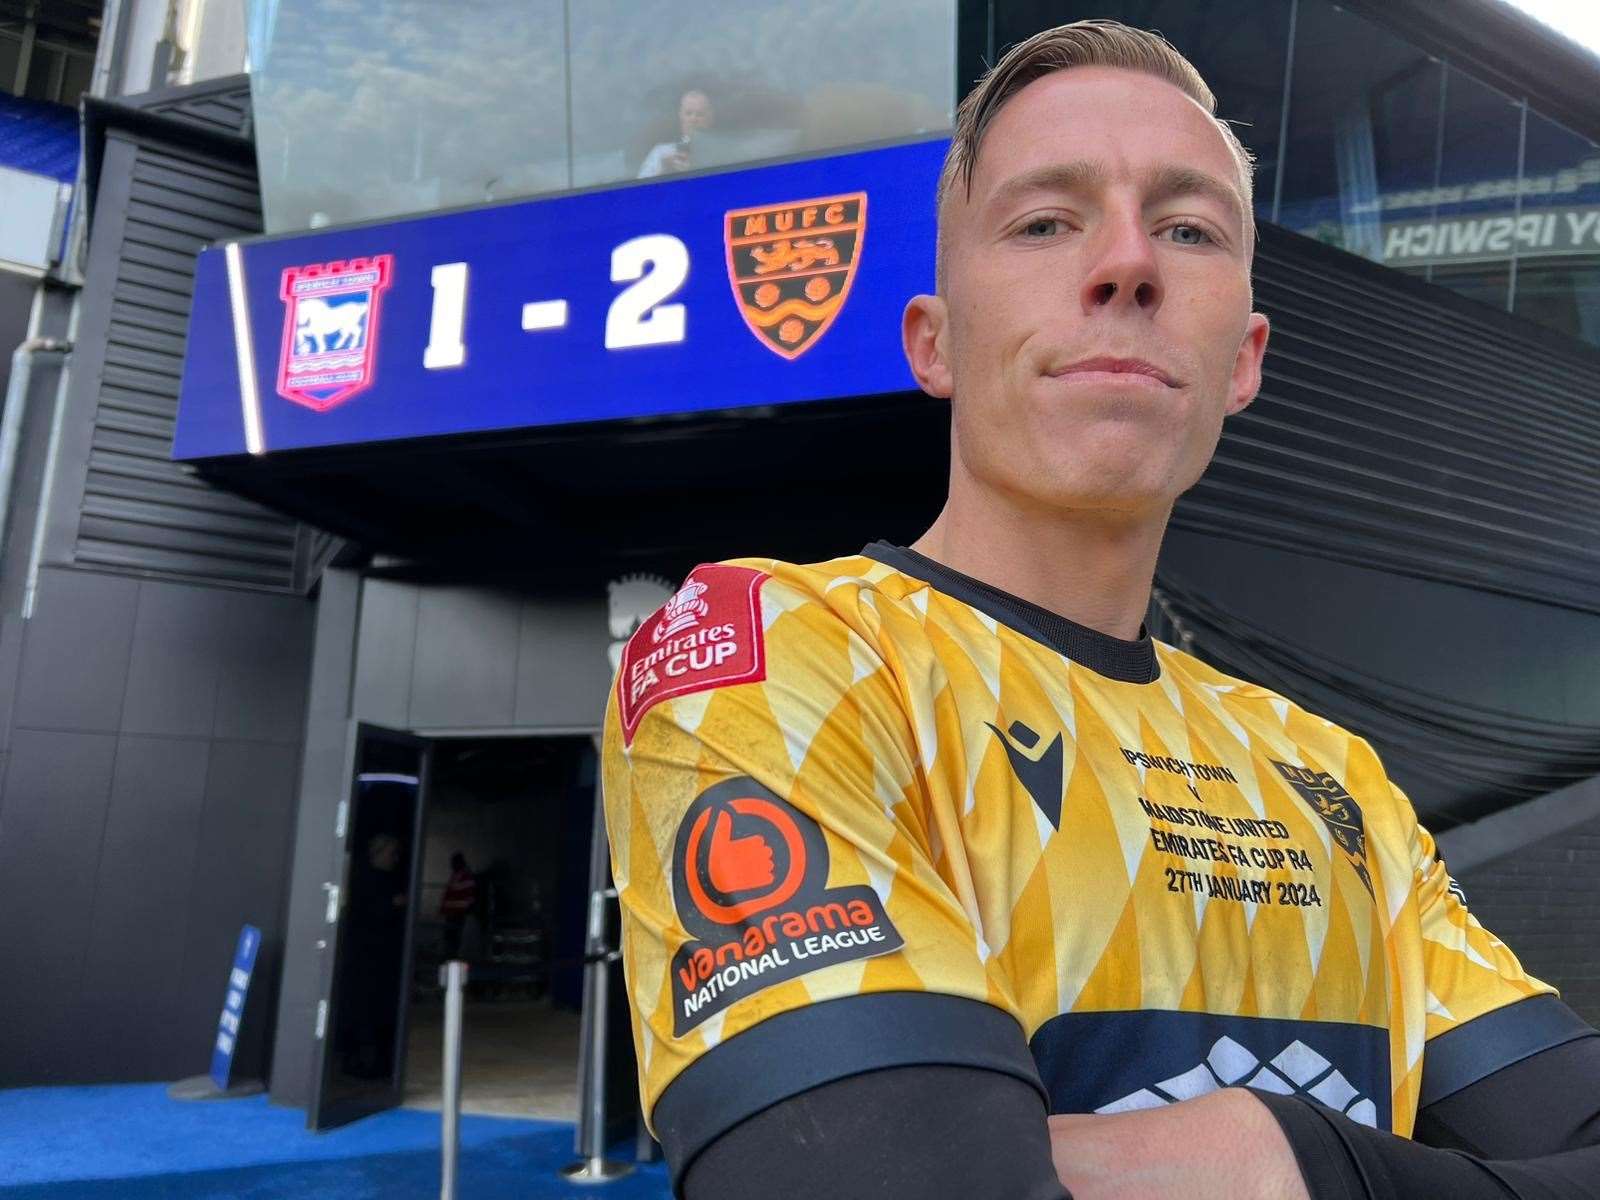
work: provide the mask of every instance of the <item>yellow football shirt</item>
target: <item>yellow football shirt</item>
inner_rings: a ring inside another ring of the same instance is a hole
[[[1086,629],[904,549],[876,542],[860,554],[810,566],[754,559],[698,567],[625,649],[605,722],[603,783],[643,1104],[670,1153],[690,1154],[741,1119],[789,1095],[867,1068],[948,1062],[1007,1071],[1039,1086],[1053,1112],[1110,1112],[1178,1101],[1233,1083],[1311,1097],[1365,1123],[1409,1135],[1418,1107],[1527,1054],[1540,1035],[1501,1018],[1480,1045],[1458,1036],[1430,1079],[1429,1044],[1485,1015],[1548,992],[1463,906],[1426,832],[1366,741],[1283,698],[1149,638],[1126,642]]]

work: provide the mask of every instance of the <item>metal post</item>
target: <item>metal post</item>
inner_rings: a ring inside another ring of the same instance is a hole
[[[562,1169],[561,1174],[574,1183],[603,1183],[632,1173],[632,1164],[605,1160],[607,1032],[609,1005],[609,976],[611,964],[620,958],[620,952],[606,946],[607,911],[618,892],[609,886],[609,850],[604,815],[600,773],[596,770],[594,820],[591,846],[590,893],[585,946],[585,968],[580,1038],[580,1109],[576,1140],[580,1160]]]
[[[440,982],[445,991],[443,1060],[441,1200],[455,1200],[461,1092],[461,1050],[463,1003],[463,989],[468,973],[468,963],[452,960],[440,966]]]
[[[70,343],[59,339],[43,337],[30,337],[18,346],[12,355],[10,375],[3,409],[0,413],[0,551],[3,551],[15,483],[16,468],[34,363],[38,355],[48,353],[66,354],[72,348]]]

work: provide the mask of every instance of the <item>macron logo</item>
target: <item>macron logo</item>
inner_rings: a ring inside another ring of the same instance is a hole
[[[1040,749],[1041,736],[1020,721],[1014,721],[1005,733],[992,723],[985,723],[1000,739],[1014,773],[1039,809],[1055,828],[1059,831],[1063,781],[1063,738],[1059,731],[1051,742]]]

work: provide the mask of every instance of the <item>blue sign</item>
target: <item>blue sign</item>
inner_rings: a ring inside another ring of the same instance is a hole
[[[220,1091],[227,1091],[239,1029],[261,937],[259,929],[247,923],[242,927],[229,977],[227,991],[212,1055],[210,1077]]]
[[[847,154],[223,246],[200,255],[173,457],[189,459],[892,393],[916,387],[900,352],[900,316],[910,295],[933,289],[936,181],[947,143],[943,138]]]

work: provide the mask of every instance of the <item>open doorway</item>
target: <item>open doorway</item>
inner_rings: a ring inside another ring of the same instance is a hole
[[[588,736],[524,738],[441,738],[433,744],[413,933],[414,947],[405,1091],[408,1107],[438,1108],[441,1096],[442,994],[438,983],[439,965],[453,954],[469,963],[462,1052],[462,1111],[569,1121],[576,1119],[584,928],[597,760]]]

